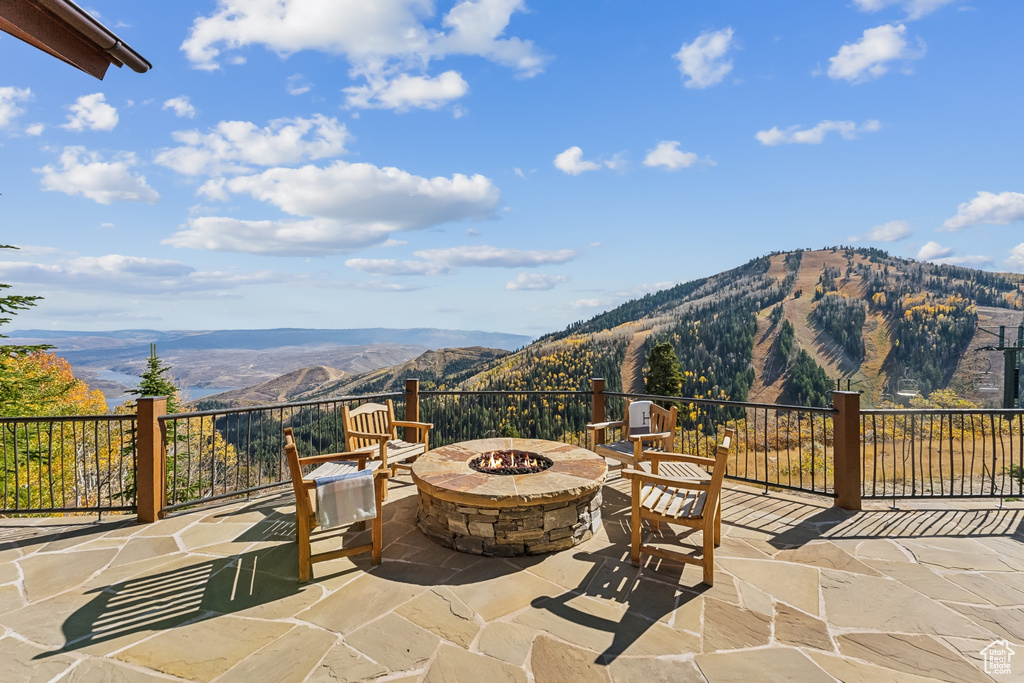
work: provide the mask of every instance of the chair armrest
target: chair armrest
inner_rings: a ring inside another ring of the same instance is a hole
[[[387,478],[391,476],[391,470],[387,468],[382,468],[373,471],[373,477],[375,480],[381,478]],[[312,490],[316,488],[316,484],[315,480],[303,479],[302,484],[304,488]]]
[[[691,479],[681,479],[677,478],[651,474],[640,470],[624,468],[620,473],[622,477],[629,479],[637,479],[643,484],[648,484],[665,486],[671,488],[679,488],[691,490],[705,491],[709,489],[710,481],[699,481]]]
[[[717,462],[716,459],[699,456],[684,454],[669,453],[664,451],[652,451],[644,450],[643,455],[652,460],[656,459],[661,461],[672,462],[684,462],[701,465],[715,466]]]
[[[620,427],[624,426],[624,421],[606,421],[608,422],[592,423],[587,423],[586,428],[590,430],[594,430],[605,429],[615,427]]]
[[[662,433],[641,434],[633,435],[627,435],[627,438],[632,441],[659,440],[673,435],[667,431]]]
[[[347,435],[363,438],[375,439],[379,441],[386,441],[392,438],[390,434],[349,431],[348,430]]]
[[[365,447],[356,451],[338,453],[324,454],[315,456],[305,457],[301,459],[302,464],[316,464],[335,461],[362,461],[358,464],[364,465],[366,460],[372,457],[376,449],[373,447]]]
[[[429,423],[409,421],[395,421],[391,423],[396,426],[427,429],[428,430],[434,427],[433,423]]]

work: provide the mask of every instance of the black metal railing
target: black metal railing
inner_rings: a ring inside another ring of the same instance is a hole
[[[135,511],[136,420],[134,415],[87,416],[0,418],[3,439],[0,454],[4,465],[2,514],[94,513]]]
[[[429,435],[432,448],[460,441],[501,436],[545,439],[586,446],[586,426],[591,416],[591,392],[581,391],[425,391],[420,393],[420,421],[435,424]]]
[[[915,409],[911,410],[895,409],[891,410],[866,410],[861,412],[862,476],[862,497],[868,498],[989,497],[1021,497],[1024,484],[1024,410]]]
[[[284,453],[283,427],[292,427],[298,445],[304,456],[346,450],[341,414],[342,405],[353,407],[366,402],[393,399],[399,420],[404,413],[404,393],[389,393],[315,401],[165,415],[159,418],[165,433],[167,453],[167,487],[165,512],[235,496],[245,495],[289,483],[290,476]]]
[[[834,409],[689,398],[606,392],[609,415],[622,416],[625,400],[653,400],[664,405],[674,404],[679,408],[680,422],[677,447],[683,452],[710,457],[714,456],[726,428],[736,429],[737,437],[730,450],[726,477],[770,488],[798,490],[834,496],[833,425]]]
[[[860,413],[861,494],[865,498],[982,497],[1024,497],[1024,410],[865,410]],[[243,496],[288,483],[289,475],[284,455],[283,427],[293,427],[301,451],[312,454],[345,450],[341,406],[394,399],[397,418],[404,419],[408,394],[397,392],[326,400],[165,415],[160,417],[161,432],[156,441],[166,446],[166,512],[227,497]],[[115,416],[0,418],[4,471],[2,515],[136,510],[137,421],[134,415]],[[835,495],[835,409],[603,392],[607,419],[621,419],[626,399],[648,399],[677,405],[680,412],[677,447],[684,452],[712,456],[726,426],[738,432],[728,460],[727,477],[765,487]],[[501,435],[554,440],[593,448],[586,426],[593,418],[593,393],[585,391],[419,391],[418,419],[432,424],[430,446]]]

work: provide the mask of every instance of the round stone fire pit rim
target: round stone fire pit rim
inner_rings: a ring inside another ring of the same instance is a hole
[[[412,479],[419,489],[436,498],[470,507],[490,509],[558,503],[575,499],[602,487],[607,473],[607,464],[603,458],[582,447],[544,440],[502,437],[461,442],[433,449],[417,459],[412,468]],[[499,476],[476,472],[469,467],[468,460],[484,452],[504,449],[535,451],[554,461],[552,468],[533,474]]]

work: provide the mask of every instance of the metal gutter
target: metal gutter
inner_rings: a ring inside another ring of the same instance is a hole
[[[36,0],[37,4],[46,9],[67,23],[74,31],[106,52],[112,63],[118,66],[126,65],[137,73],[144,73],[152,68],[152,64],[81,8],[69,0]]]

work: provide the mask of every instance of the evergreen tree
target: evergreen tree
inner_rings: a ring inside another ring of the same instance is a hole
[[[16,315],[18,311],[25,310],[34,306],[36,301],[42,298],[38,296],[10,295],[0,296],[0,326],[9,323],[12,315]],[[23,356],[36,352],[51,349],[53,345],[0,345],[0,364],[5,359],[15,356]],[[0,292],[9,289],[11,285],[0,283]],[[18,249],[14,246],[0,244],[0,249]],[[0,333],[0,340],[8,336]]]
[[[129,390],[128,393],[141,397],[157,397],[162,396],[167,398],[167,409],[169,413],[178,412],[180,405],[180,390],[169,377],[164,377],[165,373],[170,372],[171,366],[163,364],[156,354],[156,344],[152,342],[150,355],[147,361],[147,369],[140,375],[140,382],[137,388]]]
[[[645,380],[645,393],[652,395],[677,396],[679,392],[683,378],[678,358],[673,347],[670,342],[664,342],[652,347],[647,360],[648,370]]]
[[[806,351],[801,349],[794,362],[791,376],[788,383],[789,391],[796,395],[797,402],[803,405],[823,407],[829,405],[833,384],[825,372]]]

